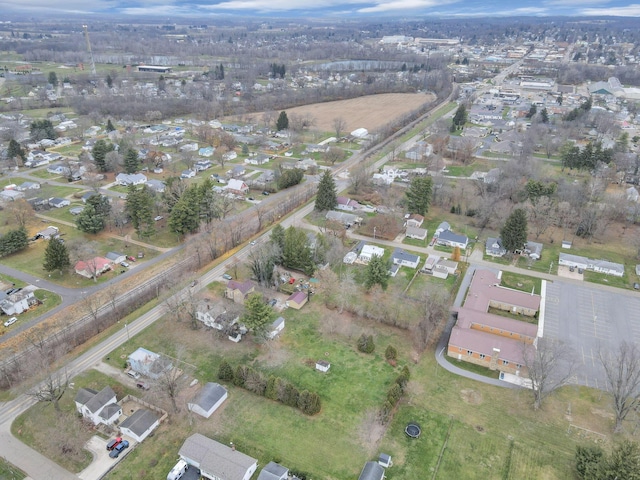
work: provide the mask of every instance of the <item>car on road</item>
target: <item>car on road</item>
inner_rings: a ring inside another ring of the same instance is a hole
[[[107,443],[106,448],[109,451],[113,450],[114,448],[122,442],[122,438],[120,437],[115,437],[117,438],[113,439]]]
[[[115,446],[110,452],[109,456],[112,458],[118,458],[118,457],[122,451],[129,447],[129,443],[127,440],[123,440]]]
[[[120,262],[120,264],[121,266],[126,268],[130,267],[130,264],[124,261],[122,262]]]
[[[255,246],[257,243],[256,241],[251,241],[250,244],[251,246]]]
[[[233,278],[232,276],[226,273],[225,272],[222,276],[222,278],[228,280],[232,280]]]
[[[8,319],[8,320],[4,322],[4,326],[7,327],[17,322],[17,317],[14,316]]]

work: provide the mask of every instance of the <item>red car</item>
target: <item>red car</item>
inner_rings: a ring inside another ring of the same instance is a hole
[[[115,437],[117,438],[113,439],[107,443],[106,448],[109,451],[111,451],[116,447],[122,442],[122,438],[120,437]]]
[[[136,258],[132,256],[128,256],[125,258],[129,261],[134,262],[136,261]]]

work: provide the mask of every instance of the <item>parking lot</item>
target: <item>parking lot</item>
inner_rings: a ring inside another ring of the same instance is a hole
[[[558,340],[571,347],[578,360],[579,365],[576,372],[575,383],[600,388],[604,386],[604,373],[598,357],[599,349],[615,352],[622,341],[640,344],[640,294],[629,292],[616,293],[601,289],[596,286],[571,284],[560,281],[547,283],[545,303],[544,337]]]

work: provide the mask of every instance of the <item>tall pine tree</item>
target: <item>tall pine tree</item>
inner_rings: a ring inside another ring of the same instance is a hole
[[[101,139],[96,141],[92,150],[92,155],[94,159],[96,166],[100,172],[104,172],[107,170],[106,157],[107,153],[112,150],[109,147],[109,146],[105,140]]]
[[[68,250],[66,246],[60,238],[53,238],[48,241],[47,246],[45,250],[43,267],[45,271],[52,272],[58,270],[62,274],[63,269],[70,267],[70,262]]]
[[[135,230],[139,237],[143,238],[147,238],[155,234],[155,228],[153,211],[154,201],[152,194],[146,185],[141,188],[131,185],[128,190],[125,207],[125,210],[130,219]]]
[[[380,256],[374,255],[368,263],[365,274],[365,286],[368,291],[374,284],[379,284],[383,289],[387,288],[389,277],[389,268],[386,261]]]
[[[410,213],[418,214],[424,216],[428,213],[432,195],[432,177],[414,177],[411,182],[410,186],[405,193],[407,201],[407,208]]]
[[[140,166],[140,160],[138,154],[136,150],[132,148],[128,148],[125,154],[124,160],[124,164],[125,170],[127,174],[134,174],[139,170]]]
[[[315,204],[315,210],[322,211],[326,211],[334,209],[337,204],[337,196],[335,182],[330,170],[325,170],[325,171],[318,185],[318,191]]]
[[[287,115],[285,111],[281,111],[277,120],[276,127],[277,131],[285,130],[289,128],[289,120]]]
[[[525,210],[517,207],[507,219],[501,231],[501,239],[504,247],[508,252],[512,252],[523,249],[527,240],[528,231],[527,230],[527,219]]]

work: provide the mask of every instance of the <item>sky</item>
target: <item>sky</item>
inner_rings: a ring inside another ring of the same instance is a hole
[[[10,1],[0,0],[0,12],[37,15],[58,14],[109,14],[116,15],[166,17],[182,16],[187,17],[246,16],[338,18],[345,19],[352,17],[462,17],[554,16],[615,16],[640,17],[640,3],[630,3],[624,0],[466,0],[314,0],[310,2],[305,0],[91,0],[16,0]]]

